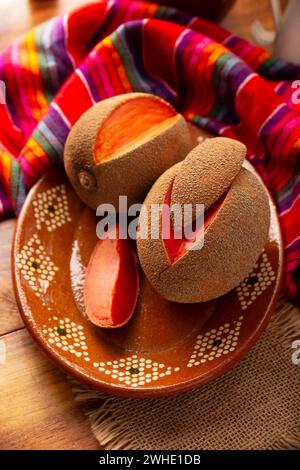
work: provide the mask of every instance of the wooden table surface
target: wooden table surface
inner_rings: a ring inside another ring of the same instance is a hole
[[[84,416],[84,410],[73,398],[69,381],[63,373],[58,370],[38,348],[25,329],[17,308],[12,288],[10,253],[15,220],[11,219],[0,223],[0,403],[0,449],[97,449],[98,445]],[[77,0],[0,0],[0,51],[19,34],[25,32],[35,25],[53,16],[67,11],[86,2]],[[234,7],[222,23],[226,28],[250,40],[250,23],[258,17],[266,27],[272,28],[272,19],[268,0],[257,2],[250,0],[238,0]]]

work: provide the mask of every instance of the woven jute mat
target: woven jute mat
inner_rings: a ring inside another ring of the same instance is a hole
[[[130,449],[155,450],[168,449],[173,450],[212,449],[300,449],[300,366],[292,363],[292,342],[300,338],[300,311],[287,303],[281,300],[267,329],[254,348],[237,366],[224,376],[201,388],[175,397],[160,399],[130,399],[108,396],[75,384],[74,391],[78,400],[85,401],[89,408],[88,415],[92,429],[101,446],[107,449]]]

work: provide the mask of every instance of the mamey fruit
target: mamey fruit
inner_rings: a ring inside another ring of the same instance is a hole
[[[119,230],[118,226],[111,230],[115,230],[115,238],[109,239],[110,231],[106,239],[98,240],[93,251],[87,268],[84,286],[84,299],[85,309],[88,316],[92,323],[100,327],[110,328],[114,328],[122,326],[129,321],[134,311],[137,301],[139,286],[139,280],[136,254],[132,248],[130,240],[118,238]]]
[[[95,105],[83,114],[75,124],[70,132],[65,146],[64,161],[66,172],[75,190],[79,196],[88,206],[95,208],[102,203],[109,203],[118,209],[119,195],[128,196],[128,205],[138,202],[142,202],[147,192],[156,179],[167,169],[184,158],[191,148],[190,135],[188,127],[183,117],[174,110],[167,102],[153,95],[141,93],[129,93],[104,100]]]
[[[146,275],[156,290],[165,298],[172,301],[188,303],[207,301],[221,296],[236,286],[249,274],[262,250],[268,235],[270,216],[268,197],[266,191],[256,176],[241,166],[246,152],[245,146],[237,141],[225,138],[214,138],[206,140],[190,152],[186,159],[170,168],[158,179],[149,192],[144,203],[145,210],[141,212],[139,224],[139,237],[137,243],[139,259]],[[179,240],[174,236],[175,230],[169,211],[161,213],[158,239],[148,238],[141,238],[141,234],[150,233],[151,219],[151,204],[205,204],[204,223],[188,240],[183,237]],[[171,232],[169,238],[164,237],[164,217],[171,218]],[[204,230],[204,245],[200,250],[194,248]]]

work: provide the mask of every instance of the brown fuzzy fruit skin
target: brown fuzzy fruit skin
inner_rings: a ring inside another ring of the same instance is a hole
[[[268,235],[270,216],[268,196],[260,181],[249,171],[242,168],[232,181],[223,204],[213,220],[205,232],[203,249],[192,251],[188,251],[175,263],[171,264],[161,236],[161,229],[159,239],[146,239],[138,238],[137,243],[139,259],[146,275],[153,286],[163,297],[171,301],[186,303],[204,302],[223,295],[235,287],[249,274],[262,250]],[[175,182],[178,175],[183,171],[185,161],[171,168],[161,176],[153,186],[148,194],[144,203],[146,210],[153,203],[163,203],[170,184]],[[145,212],[141,212],[138,230],[142,231],[147,223]],[[151,220],[149,216],[148,227],[150,227]],[[201,164],[198,171],[201,172]]]
[[[179,113],[173,124],[151,139],[144,141],[138,147],[128,150],[118,157],[96,164],[94,160],[94,153],[95,141],[100,127],[106,119],[110,117],[111,113],[123,104],[140,97],[163,103],[175,112],[169,104],[157,97],[143,93],[129,93],[107,99],[95,105],[82,115],[70,131],[64,150],[64,165],[70,181],[78,195],[88,206],[95,209],[99,204],[106,203],[118,208],[120,195],[126,195],[128,199],[128,205],[143,201],[146,193],[157,178],[168,168],[184,158],[191,148],[190,133],[187,124]]]
[[[187,204],[193,202],[193,204],[203,204],[207,210],[214,202],[218,200],[228,187],[239,172],[246,154],[246,146],[240,142],[229,138],[221,137],[216,137],[211,139],[207,139],[191,151],[182,163],[181,170],[174,180],[171,203]]]

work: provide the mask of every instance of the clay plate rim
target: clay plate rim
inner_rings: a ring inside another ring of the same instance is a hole
[[[41,327],[31,322],[24,310],[20,294],[21,289],[20,280],[16,273],[16,260],[18,239],[28,209],[32,203],[32,196],[35,192],[37,186],[46,179],[47,173],[32,187],[28,194],[17,221],[14,233],[11,256],[12,256],[12,274],[13,286],[18,307],[23,321],[30,334],[40,347],[46,354],[62,371],[67,373],[80,382],[94,389],[114,395],[135,398],[157,398],[170,396],[195,389],[208,383],[227,373],[232,368],[247,354],[257,341],[269,322],[281,292],[283,277],[283,248],[282,237],[279,224],[278,236],[276,240],[278,244],[278,275],[277,275],[272,296],[267,309],[261,320],[246,341],[227,358],[223,358],[222,362],[218,365],[210,372],[195,378],[180,382],[180,374],[177,375],[178,383],[170,385],[152,385],[145,389],[135,389],[122,385],[115,384],[102,381],[80,371],[71,365],[52,349],[48,345],[40,334]],[[272,197],[265,186],[272,204],[274,204]],[[261,180],[260,176],[255,172],[256,176]],[[276,218],[278,222],[278,216],[276,212]]]

